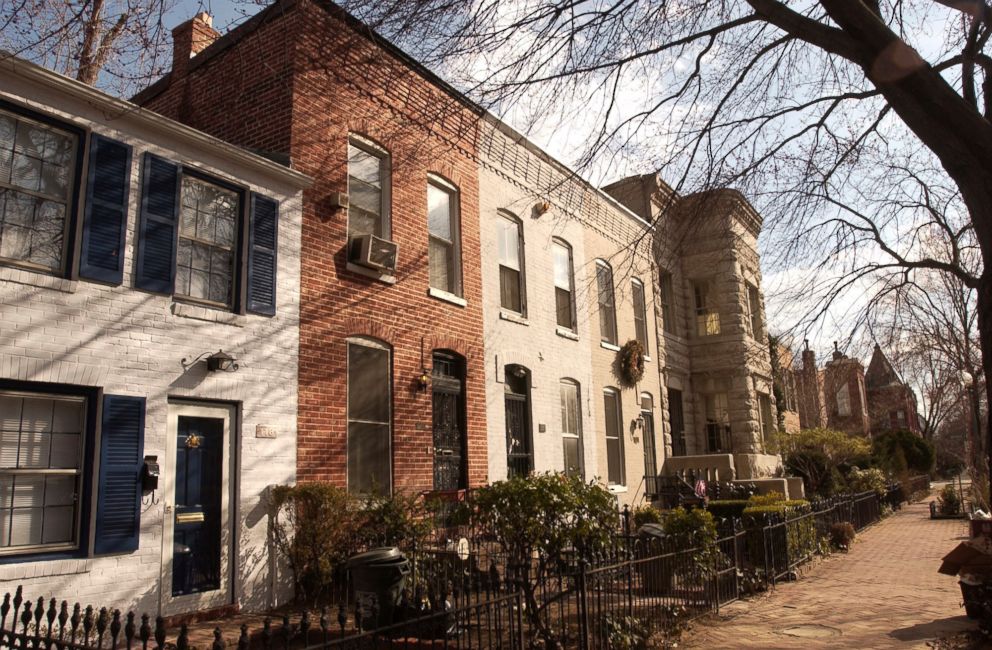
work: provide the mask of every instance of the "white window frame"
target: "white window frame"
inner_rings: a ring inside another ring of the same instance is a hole
[[[436,290],[445,292],[458,297],[463,297],[463,282],[460,216],[461,218],[460,201],[461,196],[459,188],[436,174],[427,174],[428,193],[430,186],[447,194],[449,198],[449,227],[452,240],[448,241],[430,232],[429,219],[428,223],[428,241],[435,240],[440,242],[449,247],[452,257],[452,270],[454,274],[452,290],[440,287],[434,287],[430,278],[430,246],[428,246],[428,282],[430,287]]]
[[[507,224],[513,224],[517,234],[517,268],[504,264],[502,259],[499,255],[499,240],[497,244],[497,260],[499,275],[500,309],[527,317],[526,281],[525,262],[526,257],[524,248],[525,244],[523,222],[515,215],[506,211],[499,211],[498,216],[499,229],[498,234],[502,237]],[[502,294],[502,274],[501,269],[504,267],[517,272],[520,309],[518,311],[503,305]]]
[[[566,326],[558,323],[557,292],[554,298],[556,326],[565,328],[573,332],[577,332],[577,324],[573,251],[571,245],[563,239],[555,237],[552,241],[552,267],[553,285],[555,290],[560,289],[568,291],[569,297],[569,314],[570,324]],[[557,255],[558,250],[563,250],[566,257],[568,284],[567,288],[558,285],[556,264],[558,260]]]
[[[608,396],[612,396],[616,404],[616,418],[617,436],[610,436],[608,433],[608,424],[604,422],[604,437],[606,444],[607,482],[609,486],[613,486],[622,487],[626,486],[626,467],[624,443],[624,434],[621,391],[611,387],[606,387],[603,390],[604,401]],[[615,438],[617,440],[619,460],[619,481],[615,481],[609,474],[609,441]],[[606,414],[605,402],[604,404],[604,418]]]
[[[381,235],[376,235],[387,240],[392,240],[391,217],[391,154],[387,149],[367,138],[355,133],[350,133],[348,139],[349,148],[353,146],[378,159],[381,185],[380,204]],[[348,191],[351,192],[351,186],[350,153],[346,157]],[[346,231],[349,240],[354,236],[351,225],[351,206],[348,211],[348,221]]]
[[[619,338],[616,311],[616,289],[612,267],[605,261],[601,259],[596,259],[596,268],[597,310],[599,317],[601,342],[611,345],[618,345]],[[610,287],[609,302],[609,306],[611,318],[612,332],[603,332],[603,311],[605,307],[600,274],[605,271],[608,275]]]
[[[572,432],[566,431],[567,419],[563,417],[561,427],[563,462],[564,471],[567,472],[566,457],[564,453],[564,439],[570,439],[577,440],[577,451],[579,464],[578,474],[581,479],[585,481],[585,470],[581,399],[581,387],[578,381],[568,378],[563,378],[559,380],[560,398],[560,405],[563,410],[564,417],[566,408],[565,397],[563,390],[566,385],[574,389],[576,431]]]

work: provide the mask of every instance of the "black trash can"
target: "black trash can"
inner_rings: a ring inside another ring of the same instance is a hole
[[[410,569],[410,561],[395,547],[385,547],[376,549],[353,556],[346,562],[346,567],[350,574],[356,602],[362,614],[362,629],[370,629],[386,626],[394,622],[395,607],[399,604]]]

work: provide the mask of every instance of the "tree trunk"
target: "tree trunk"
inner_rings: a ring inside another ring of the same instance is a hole
[[[989,380],[992,375],[992,276],[988,269],[988,258],[986,258],[986,268],[980,280],[977,295],[979,339],[982,355],[982,365],[987,404],[992,404],[992,384]],[[976,445],[980,439],[988,456],[982,459],[983,465],[978,468],[985,474],[981,477],[973,477],[977,480],[992,478],[989,470],[992,465],[992,417],[986,419],[985,430],[982,432],[979,404],[974,403],[972,417],[975,417]],[[978,486],[985,494],[986,501],[984,505],[989,506],[988,499],[992,494],[992,485]],[[980,378],[976,376],[973,380],[975,384],[973,402],[977,402],[977,384]]]

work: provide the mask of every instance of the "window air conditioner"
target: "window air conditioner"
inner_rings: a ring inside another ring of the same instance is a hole
[[[370,268],[388,271],[396,271],[398,252],[398,245],[394,242],[380,238],[370,234],[366,234],[352,238],[350,260],[355,263]]]

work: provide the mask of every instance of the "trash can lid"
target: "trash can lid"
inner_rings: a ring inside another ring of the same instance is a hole
[[[663,527],[659,524],[653,523],[648,523],[641,526],[638,530],[638,536],[662,537],[667,537]]]
[[[349,568],[357,566],[370,565],[391,564],[406,560],[405,556],[402,555],[398,547],[384,547],[378,548],[352,556],[346,561],[346,567]]]

